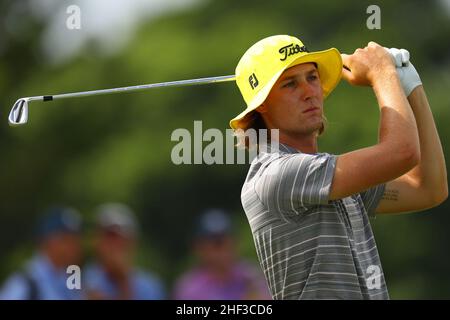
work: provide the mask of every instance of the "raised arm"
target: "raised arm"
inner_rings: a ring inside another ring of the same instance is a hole
[[[447,175],[444,155],[438,133],[434,122],[433,117],[423,86],[419,85],[409,95],[408,100],[414,113],[419,133],[421,156],[419,164],[406,174],[386,184],[385,193],[376,210],[377,213],[387,213],[408,212],[427,209],[435,206],[441,203],[447,198],[448,194]]]
[[[420,159],[419,137],[414,115],[403,91],[394,65],[386,49],[371,41],[365,49],[357,49],[353,55],[342,55],[344,66],[348,69],[343,69],[343,78],[351,84],[371,86],[376,94],[381,114],[380,123],[379,142],[375,145],[338,156],[329,199],[339,199],[365,190],[376,185],[393,180],[405,174],[417,165]]]

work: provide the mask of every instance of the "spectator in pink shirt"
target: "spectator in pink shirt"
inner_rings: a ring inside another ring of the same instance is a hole
[[[198,262],[194,268],[188,271],[179,278],[175,285],[174,298],[178,300],[256,300],[271,299],[262,271],[251,263],[240,259],[236,256],[235,243],[232,233],[232,228],[230,218],[222,209],[210,209],[201,216],[198,224],[193,243],[193,250]]]

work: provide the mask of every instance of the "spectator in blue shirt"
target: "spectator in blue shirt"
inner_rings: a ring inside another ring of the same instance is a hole
[[[129,299],[136,300],[156,300],[165,298],[165,294],[162,283],[156,276],[138,269],[134,266],[133,255],[137,247],[138,225],[134,214],[126,205],[117,203],[109,203],[100,206],[97,213],[96,226],[94,241],[95,261],[87,267],[84,280],[87,293],[89,299],[125,300]]]
[[[0,299],[17,300],[70,300],[82,298],[82,288],[70,286],[67,283],[71,273],[67,273],[67,267],[71,265],[80,265],[82,257],[81,240],[80,236],[81,228],[81,218],[79,214],[75,209],[66,207],[53,207],[48,210],[37,228],[37,234],[38,250],[34,255],[25,265],[22,270],[16,272],[6,280],[0,291]]]

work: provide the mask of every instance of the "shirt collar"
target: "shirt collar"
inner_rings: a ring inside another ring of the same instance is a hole
[[[259,147],[259,151],[265,153],[282,153],[291,154],[300,153],[302,152],[286,144],[281,143],[277,144],[267,143],[269,144],[260,144]]]

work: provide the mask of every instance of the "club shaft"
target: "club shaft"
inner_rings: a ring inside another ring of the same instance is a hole
[[[162,87],[178,87],[194,85],[198,85],[234,81],[236,76],[232,75],[228,75],[226,76],[221,76],[195,79],[174,81],[158,83],[140,85],[107,89],[96,90],[80,92],[68,93],[52,95],[37,96],[33,97],[27,97],[28,101],[33,101],[37,100],[44,101],[49,101],[59,99],[78,97],[100,95],[143,90]]]

